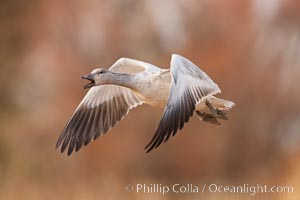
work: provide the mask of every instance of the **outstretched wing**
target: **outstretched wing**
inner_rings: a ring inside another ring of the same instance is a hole
[[[195,105],[207,96],[216,94],[221,92],[217,84],[204,72],[194,64],[190,61],[183,57],[175,54],[172,55],[170,70],[171,68],[172,79],[170,92],[167,105],[165,109],[161,120],[155,134],[149,144],[145,148],[147,153],[153,149],[158,147],[162,142],[166,142],[170,137],[175,135],[177,131],[183,128],[184,124],[188,122],[193,113],[195,109]]]
[[[57,142],[56,147],[61,149],[63,153],[68,147],[68,156],[74,151],[78,151],[83,145],[87,145],[90,141],[96,139],[103,134],[109,131],[116,123],[124,118],[124,116],[128,114],[129,110],[143,103],[130,89],[121,86],[113,85],[104,85],[100,86],[96,86],[90,89],[79,105],[63,130]],[[127,58],[121,58],[113,64],[109,69],[109,70],[114,72],[132,74],[146,70],[158,70],[160,69],[148,63]]]
[[[124,116],[128,114],[129,110],[137,106],[142,104],[142,103],[133,92],[129,89],[123,87],[112,85],[108,85],[104,86],[97,86],[90,89],[75,111],[65,127],[57,142],[56,147],[57,148],[61,147],[61,152],[64,152],[68,146],[68,156],[72,153],[74,149],[77,151],[83,146],[87,145],[91,140],[95,140],[100,136],[109,131],[116,123],[124,118]]]

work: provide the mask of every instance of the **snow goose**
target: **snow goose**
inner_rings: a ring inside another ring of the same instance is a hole
[[[222,92],[216,83],[204,72],[189,60],[179,55],[173,54],[171,60],[170,69],[162,69],[148,63],[127,58],[121,58],[114,63],[108,70],[103,68],[94,69],[90,74],[81,77],[90,81],[84,88],[89,90],[64,128],[55,146],[63,152],[68,148],[67,154],[70,155],[74,150],[77,151],[84,145],[85,146],[92,140],[96,139],[107,132],[128,114],[129,110],[143,104],[148,104],[157,108],[164,108],[162,118],[152,139],[145,148],[147,153],[159,146],[162,142],[166,142],[170,137],[175,135],[189,120],[195,111],[198,117],[203,121],[215,124],[220,124],[218,119],[227,119],[225,111],[233,107],[233,102],[217,98],[212,95]]]

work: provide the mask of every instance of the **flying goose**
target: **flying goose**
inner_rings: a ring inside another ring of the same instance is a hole
[[[56,144],[56,148],[60,148],[62,153],[68,148],[67,154],[70,155],[74,150],[77,151],[84,145],[85,147],[91,140],[95,140],[100,136],[107,132],[128,114],[129,110],[143,104],[148,104],[156,108],[164,108],[162,118],[152,139],[145,148],[147,153],[160,146],[162,142],[166,142],[170,137],[175,135],[189,120],[195,111],[200,120],[215,124],[220,124],[218,119],[227,119],[225,111],[231,108],[235,105],[233,102],[217,98],[212,95],[222,92],[216,83],[204,72],[189,60],[177,54],[173,54],[171,60],[170,69],[162,69],[148,63],[128,58],[119,58],[108,70],[103,68],[94,69],[89,75],[82,76],[82,79],[86,79],[90,81],[84,88],[89,90],[64,128]]]

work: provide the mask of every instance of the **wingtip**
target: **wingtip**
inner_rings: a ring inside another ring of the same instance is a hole
[[[149,142],[148,146],[147,144],[144,149],[145,153],[148,153],[152,150],[150,146],[149,148],[150,144]]]
[[[146,154],[150,153],[151,151],[155,149],[152,145],[151,147],[147,148],[149,147],[145,147],[144,149]]]
[[[184,58],[184,57],[178,54],[174,53],[173,53],[171,57],[171,63],[173,61],[174,63],[175,60]]]
[[[157,147],[152,141],[148,143],[144,149],[145,151],[145,153],[149,153],[153,150],[157,148]]]
[[[172,57],[184,57],[180,55],[181,54],[174,53],[173,52]]]
[[[152,150],[147,149],[149,150],[145,150],[146,155],[147,154]]]
[[[69,148],[67,154],[67,156],[69,156],[73,153],[73,149],[71,148]]]
[[[66,148],[61,147],[61,145],[56,145],[55,149],[60,151],[61,155],[62,154],[65,152]],[[70,156],[73,152],[75,150],[68,148],[67,155],[68,156]]]

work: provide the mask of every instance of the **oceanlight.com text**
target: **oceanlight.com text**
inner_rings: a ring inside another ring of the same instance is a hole
[[[127,184],[124,189],[128,192],[132,192],[150,194],[158,194],[165,195],[169,193],[193,194],[198,193],[206,193],[206,192],[214,194],[215,193],[225,193],[223,194],[229,193],[242,194],[255,195],[261,193],[294,193],[294,186],[282,186],[278,185],[271,186],[260,184],[250,184],[232,185],[210,184],[204,184],[200,185],[194,184],[182,184],[176,183],[171,185],[163,184],[148,184],[138,183],[136,184]]]

